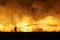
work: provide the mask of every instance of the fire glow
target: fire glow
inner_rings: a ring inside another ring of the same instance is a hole
[[[27,11],[27,9],[26,8],[24,8],[16,4],[14,1],[13,3],[10,4],[9,2],[6,6],[0,6],[0,32],[15,32],[14,29],[16,27],[17,28],[17,32],[44,32],[47,31],[47,32],[59,32],[60,31],[60,18],[57,17],[52,15],[47,15],[45,17],[41,19],[40,17],[41,17],[40,13],[42,13],[40,11],[41,11],[40,9],[42,9],[41,6],[38,7],[37,5],[33,4],[34,7],[38,9],[38,12],[37,11],[35,16],[33,15],[34,16],[30,15],[32,13],[31,11]],[[39,20],[37,16],[39,16]],[[50,12],[53,13],[53,12]],[[55,14],[54,15],[55,15]],[[35,17],[35,18],[34,18]]]

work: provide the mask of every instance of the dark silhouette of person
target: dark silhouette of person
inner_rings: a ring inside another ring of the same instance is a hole
[[[17,27],[15,25],[14,31],[17,32]]]

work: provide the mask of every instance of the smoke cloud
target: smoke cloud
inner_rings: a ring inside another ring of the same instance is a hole
[[[14,21],[18,21],[13,19],[15,19],[15,17],[19,20],[21,21],[22,20],[22,16],[27,15],[31,16],[33,20],[38,21],[40,19],[44,18],[48,15],[50,15],[54,16],[58,18],[60,17],[60,0],[0,0],[0,16],[1,14],[0,19],[2,20],[0,20],[2,23],[6,23],[7,20],[11,20],[7,22],[10,23],[14,24],[16,22]],[[6,19],[3,18],[5,18],[6,16]],[[5,20],[4,22],[2,21]],[[3,17],[3,16],[4,16],[5,17]],[[13,21],[12,22],[12,20],[13,20]]]

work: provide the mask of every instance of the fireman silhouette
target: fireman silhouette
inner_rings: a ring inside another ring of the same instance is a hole
[[[17,32],[17,27],[15,25],[14,31]]]

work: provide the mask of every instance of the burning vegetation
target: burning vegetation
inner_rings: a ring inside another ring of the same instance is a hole
[[[0,32],[59,32],[60,30],[60,1],[58,0],[0,0]]]

